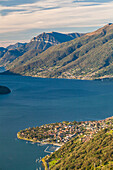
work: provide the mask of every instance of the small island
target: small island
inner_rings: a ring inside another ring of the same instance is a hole
[[[0,95],[7,94],[9,94],[11,91],[8,87],[4,86],[0,86]]]

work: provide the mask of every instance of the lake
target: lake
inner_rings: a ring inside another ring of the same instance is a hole
[[[17,132],[21,130],[29,127],[38,126],[49,123],[64,121],[64,120],[71,121],[75,120],[79,121],[84,120],[97,120],[112,116],[113,114],[113,81],[88,81],[76,80],[54,79],[45,79],[28,77],[16,76],[10,76],[0,75],[0,85],[4,85],[9,87],[12,91],[9,95],[0,95],[0,170],[35,170],[40,167],[43,169],[43,167],[35,162],[37,158],[38,159],[46,155],[44,151],[48,145],[40,146],[35,145],[17,139],[16,136]]]
[[[0,73],[4,72],[5,71],[6,71],[5,67],[0,67]]]

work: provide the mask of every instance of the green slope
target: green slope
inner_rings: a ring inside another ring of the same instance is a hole
[[[16,67],[22,64],[36,56],[42,52],[46,50],[50,47],[63,42],[69,41],[73,39],[81,36],[85,34],[73,33],[69,34],[65,34],[54,32],[50,32],[52,33],[43,33],[39,35],[38,36],[33,38],[29,43],[18,43],[9,46],[5,49],[1,47],[0,50],[0,65],[4,66],[9,67],[13,65],[15,65],[15,63],[19,63],[16,66]],[[12,64],[13,60],[15,62]]]
[[[108,170],[113,169],[113,133],[112,126],[111,128],[105,129],[97,133],[93,138],[86,142],[81,142],[80,138],[77,137],[73,139],[64,145],[57,151],[52,154],[49,158],[48,160],[49,162],[49,166],[51,170],[72,170],[70,169],[91,170],[89,169],[96,170]]]
[[[21,57],[20,57],[9,65],[7,68],[12,72],[22,74],[20,75],[25,75],[41,77],[64,78],[70,78],[91,79],[109,77],[113,77],[113,68],[112,70],[113,64],[113,24],[109,24],[105,26],[96,31],[75,39],[71,41],[66,42],[49,48],[45,51],[40,54],[37,55],[36,53],[27,54],[28,58],[27,60],[25,59],[23,55],[22,63],[21,61]]]

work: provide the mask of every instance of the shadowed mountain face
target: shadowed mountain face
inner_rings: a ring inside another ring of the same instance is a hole
[[[9,66],[15,59],[19,58],[20,63],[24,63],[25,61],[29,60],[35,56],[36,56],[42,52],[46,50],[50,47],[61,43],[64,42],[69,41],[73,39],[81,36],[85,34],[74,33],[70,34],[63,34],[55,32],[51,32],[53,33],[43,33],[38,36],[33,38],[29,43],[17,43],[13,45],[11,45],[6,48],[1,47],[0,50],[0,65],[5,66]]]
[[[23,47],[28,43],[18,43],[20,42],[17,43],[13,45],[10,45],[6,48],[9,50],[13,49],[11,50],[13,50],[23,46]]]
[[[7,94],[9,94],[11,91],[8,87],[2,86],[0,86],[0,95]]]
[[[74,33],[66,34],[58,33],[58,32],[44,33],[46,32],[43,33],[38,36],[33,38],[31,41],[44,42],[47,44],[56,45],[61,43],[66,42],[79,37],[85,34]]]
[[[2,47],[0,47],[0,58],[4,56],[3,55],[7,52],[7,49]]]
[[[32,39],[30,43],[29,43],[25,46],[24,50],[28,51],[21,56],[21,57],[16,58],[13,62],[7,64],[7,70],[8,68],[11,72],[23,75],[41,77],[64,78],[90,79],[95,79],[102,78],[113,77],[113,24],[108,24],[103,27],[91,33],[86,34],[77,38],[74,37],[75,35],[71,34],[67,34],[66,37],[70,36],[76,38],[70,41],[64,42],[63,41],[64,34],[61,39],[60,39],[60,35],[59,33],[57,37],[57,33],[47,33],[49,34],[44,33]],[[55,46],[51,45],[49,48],[45,48],[51,44],[55,44],[53,45]],[[62,38],[63,43],[60,42]],[[55,43],[54,39],[55,37],[56,41]],[[3,56],[0,61],[0,63],[3,58]]]

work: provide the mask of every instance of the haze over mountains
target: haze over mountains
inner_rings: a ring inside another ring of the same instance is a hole
[[[5,66],[10,72],[22,75],[30,76],[56,78],[65,78],[88,79],[95,79],[109,77],[113,77],[113,24],[109,23],[103,27],[93,32],[83,35],[85,34],[72,33],[74,34],[63,34],[54,32],[50,33],[44,33],[38,36],[33,38],[29,43],[25,44],[19,44],[18,48],[13,47],[8,49],[0,48],[0,65]]]

